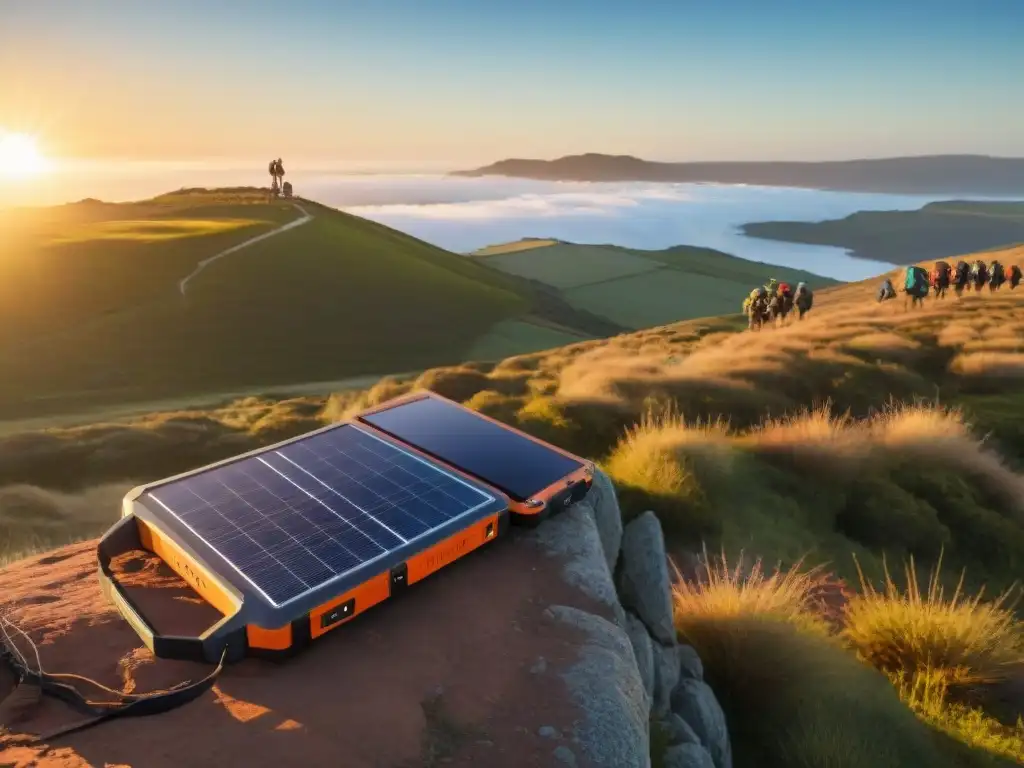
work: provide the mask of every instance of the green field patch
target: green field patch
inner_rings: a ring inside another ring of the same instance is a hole
[[[230,219],[167,219],[102,221],[87,226],[62,236],[55,237],[48,242],[53,245],[80,243],[91,241],[131,241],[141,243],[154,242],[212,235],[264,224],[267,222],[250,218],[232,218]]]
[[[502,271],[541,282],[559,289],[570,289],[585,285],[661,269],[664,265],[655,260],[618,249],[599,246],[560,244],[486,257],[486,264]]]
[[[800,282],[806,282],[814,289],[841,284],[839,281],[806,271],[743,259],[714,249],[684,245],[656,251],[646,251],[634,249],[623,249],[633,254],[656,260],[683,272],[734,281],[750,288],[765,283],[772,278],[795,285]]]
[[[91,319],[30,340],[12,335],[9,345],[0,344],[0,365],[17,369],[0,384],[0,411],[25,416],[75,404],[84,407],[325,380],[459,362],[485,329],[530,310],[528,300],[494,283],[504,277],[469,260],[360,219],[335,212],[320,212],[311,222],[248,246],[236,255],[210,263],[181,295],[176,284],[199,260],[185,243],[202,244],[208,237],[155,243],[112,243],[132,247],[118,255],[118,269],[82,277],[99,284],[115,310],[94,312]],[[153,249],[169,247],[154,266],[139,258]],[[93,261],[120,249],[88,253]],[[67,248],[79,254],[92,244]],[[140,295],[136,285],[149,286],[148,295]],[[164,284],[152,287],[153,276],[160,276]],[[13,366],[19,358],[32,364]],[[545,346],[563,343],[560,337]]]
[[[467,355],[468,360],[496,360],[521,354],[549,349],[574,343],[588,338],[518,319],[511,319],[499,322],[473,344]]]
[[[745,284],[703,275],[691,275],[675,270],[665,269],[567,290],[565,295],[573,305],[601,315],[630,328],[638,329],[687,319],[740,312],[743,297],[749,289]]]

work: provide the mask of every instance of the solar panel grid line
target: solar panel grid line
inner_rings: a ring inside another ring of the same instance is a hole
[[[251,541],[258,548],[263,551],[272,559],[299,581],[305,584],[299,576],[290,570],[287,566],[271,553],[264,548],[247,532],[227,516],[221,512],[218,505],[212,504],[193,489],[186,489],[200,500],[208,507],[214,510],[219,515],[238,530],[243,536]],[[229,487],[222,483],[230,491]]]
[[[372,520],[384,530],[391,534],[401,543],[408,543],[408,539],[400,534],[392,528],[384,524],[375,516],[371,514],[365,507],[348,496],[340,492],[329,483],[325,482],[308,470],[302,467],[297,465],[287,457],[282,455],[281,458],[287,461],[311,478],[327,491],[328,496],[335,495],[354,508],[361,514]],[[326,500],[321,499],[320,503],[350,523],[355,524],[350,520],[342,516],[332,507],[328,504]],[[303,491],[310,494],[311,498],[319,498],[307,489],[295,483]],[[348,474],[336,469],[337,473],[349,479],[354,481],[354,478]],[[371,538],[371,540],[376,541],[368,532],[360,529],[363,534]],[[286,474],[281,472],[289,481],[294,483],[293,478],[287,478]],[[370,490],[379,495],[379,492]],[[390,547],[382,547],[387,550]],[[330,466],[329,462],[325,462]],[[275,467],[275,471],[279,471]]]
[[[267,550],[262,548],[272,557],[276,560],[297,579],[308,588],[312,585],[298,573]],[[303,544],[297,539],[286,529],[265,515],[263,517],[272,525],[299,546],[305,548]],[[226,484],[220,481],[222,485],[230,491],[234,497],[239,499],[239,500],[259,515],[259,511]],[[312,557],[333,574],[339,573],[327,563],[322,560],[312,550],[308,550]]]
[[[328,485],[315,475],[293,461],[279,451],[276,454],[294,466],[300,471],[306,474],[314,480],[324,486],[330,492],[335,493],[343,498],[347,498],[345,496]],[[407,539],[378,519],[354,502],[348,499],[345,499],[350,503],[365,514],[372,520],[383,528],[387,530],[402,541],[402,543],[409,543]]]
[[[225,558],[225,559],[232,568],[258,591],[267,601],[276,606],[277,604],[263,588],[257,583],[246,575],[236,564]],[[162,507],[171,515],[178,517],[175,512],[154,494],[148,494]],[[186,523],[185,524],[193,534],[199,536],[198,532]]]
[[[225,560],[236,573],[277,609],[343,576],[355,567],[364,567],[452,521],[472,513],[498,500],[448,471],[354,425],[327,432],[181,480],[183,495],[170,482],[164,488],[172,498],[170,504],[157,496],[158,486],[147,494]],[[256,468],[271,470],[265,478],[251,471]]]
[[[423,458],[403,449],[397,449],[401,455],[407,456],[419,465],[434,471],[443,476],[452,479],[459,485],[481,497],[485,501],[492,501],[494,498],[484,493],[456,475],[440,469]],[[361,434],[367,436],[381,445],[398,448],[393,444],[378,436],[362,430],[360,430]]]
[[[387,457],[374,453],[400,471],[405,472],[416,479],[420,483],[427,483],[429,486],[429,482],[410,471],[396,462],[392,461]],[[440,475],[446,479],[450,478],[455,480],[464,488],[483,499],[483,503],[490,501],[490,497],[485,496],[453,475]],[[398,494],[408,494],[414,497],[422,499],[421,495],[412,492],[408,486],[397,486]],[[448,492],[442,487],[432,487],[431,490],[436,490],[454,501],[461,502],[459,498]],[[356,463],[374,473],[387,479],[385,474],[369,465],[364,464],[357,459]],[[434,467],[420,460],[413,456],[409,455],[410,458],[414,459],[432,472],[436,473]],[[329,450],[342,455],[341,452],[331,446],[326,446]],[[443,513],[445,512],[428,501],[427,503],[435,509]],[[339,468],[336,469],[343,474],[349,475]],[[330,465],[326,460],[318,456],[319,459]],[[405,511],[406,514],[413,516],[411,512]],[[370,435],[366,435],[375,439],[380,439]],[[301,446],[308,450],[307,446]],[[303,470],[310,474],[308,470]],[[358,482],[357,478],[352,478]],[[386,500],[390,500],[385,497]]]
[[[318,531],[334,542],[340,547],[347,552],[356,560],[364,560],[359,555],[350,549],[342,542],[333,536],[324,528],[320,526],[302,514],[301,510],[294,507],[286,500],[277,495],[271,489],[266,488],[268,493],[278,499],[285,508],[306,520]],[[313,553],[316,558],[330,569],[330,565],[322,560]],[[257,484],[259,479],[252,478]],[[337,573],[335,569],[331,568],[331,570]],[[370,539],[372,543],[377,544]]]
[[[257,457],[258,462],[259,461],[303,493],[307,494],[309,498],[317,502],[347,524],[354,530],[383,551],[387,551],[387,549],[374,540],[370,535],[346,518],[324,501],[295,483],[283,473],[269,463],[261,457]],[[291,505],[285,502],[289,509],[298,512]],[[268,493],[274,495],[268,488]]]

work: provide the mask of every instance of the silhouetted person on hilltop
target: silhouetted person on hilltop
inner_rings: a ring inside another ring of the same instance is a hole
[[[276,197],[282,191],[283,177],[285,173],[281,158],[270,161],[268,170],[272,178],[271,195]]]

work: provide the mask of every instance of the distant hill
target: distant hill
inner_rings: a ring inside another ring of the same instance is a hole
[[[0,272],[0,418],[21,418],[83,408],[298,384],[420,369],[477,355],[488,359],[618,333],[623,327],[573,306],[544,286],[428,244],[384,226],[306,200],[295,201],[314,218],[307,223],[263,239],[212,262],[190,279],[184,296],[178,284],[204,260],[302,217],[289,201],[268,202],[267,192],[254,189],[184,190],[137,203],[111,204],[89,201],[48,208],[7,210],[0,215],[5,247]]]
[[[838,281],[808,272],[745,260],[713,249],[683,245],[661,250],[640,250],[611,245],[585,245],[547,239],[525,239],[516,242],[490,246],[474,253],[474,259],[504,272],[539,282],[557,291],[571,305],[633,330],[689,319],[736,312],[750,288],[764,283],[772,277],[795,284],[804,280],[815,289],[838,285]]]
[[[551,160],[525,159],[506,159],[478,169],[456,172],[452,175],[468,177],[503,176],[547,180],[609,182],[634,181],[665,182],[696,182],[777,186],[901,194],[1000,195],[1024,195],[1024,158],[1003,158],[975,155],[945,155],[820,162],[654,162],[633,157],[588,153]]]
[[[808,223],[780,221],[750,223],[741,227],[744,234],[765,239],[848,248],[854,256],[897,264],[908,264],[925,259],[947,258],[967,252],[985,250],[1024,242],[1024,202],[947,201],[927,204],[917,211],[862,211],[842,219]]]

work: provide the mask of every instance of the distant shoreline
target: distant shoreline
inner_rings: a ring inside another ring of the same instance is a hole
[[[777,221],[750,222],[740,227],[740,232],[747,237],[794,243],[845,248],[849,256],[901,265],[1006,247],[1024,242],[1024,201],[974,201],[951,200],[930,203],[915,211],[860,211],[844,218],[817,222]]]
[[[472,177],[498,176],[549,181],[584,182],[656,182],[784,187],[833,192],[850,192],[913,195],[1024,197],[1024,158],[999,158],[976,155],[945,155],[838,161],[806,162],[781,161],[705,162],[670,163],[649,161],[630,156],[614,156],[591,153],[564,157],[553,160],[507,159],[477,169],[451,172],[452,177]]]

